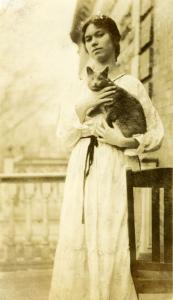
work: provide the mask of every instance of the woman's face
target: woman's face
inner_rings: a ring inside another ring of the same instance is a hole
[[[99,61],[100,62],[105,62],[113,56],[114,58],[115,56],[115,49],[110,35],[104,28],[100,27],[97,26],[93,24],[89,24],[86,30],[85,35],[85,46],[88,53],[92,58]]]

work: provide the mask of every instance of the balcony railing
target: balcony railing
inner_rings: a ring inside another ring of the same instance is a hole
[[[30,266],[36,267],[38,266],[51,266],[53,259],[58,237],[58,228],[63,192],[65,178],[65,174],[54,173],[48,174],[23,174],[0,174],[0,270],[24,268]]]

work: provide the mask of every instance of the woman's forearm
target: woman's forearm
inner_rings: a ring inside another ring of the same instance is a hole
[[[88,107],[85,103],[83,104],[80,103],[80,105],[76,105],[75,108],[77,114],[81,123],[83,123],[85,119],[88,108]]]
[[[125,137],[122,142],[122,147],[125,148],[129,148],[134,149],[138,147],[139,146],[139,142],[135,139],[133,137],[127,138]]]
[[[134,149],[138,147],[139,145],[139,143],[135,138],[131,137],[128,138],[123,135],[119,127],[115,122],[114,127],[115,128],[111,128],[107,123],[106,120],[103,120],[101,125],[99,125],[96,129],[96,133],[100,142],[108,143],[108,144],[116,146],[122,148],[130,148]]]

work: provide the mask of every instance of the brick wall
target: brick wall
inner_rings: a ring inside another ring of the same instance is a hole
[[[132,1],[127,1],[126,5],[123,5],[123,1],[119,0],[114,7],[111,12],[111,16],[116,22],[119,28],[121,35],[121,48],[120,55],[118,59],[118,63],[117,66],[119,70],[118,72],[121,73],[131,73],[131,71],[132,61],[135,54],[134,51],[134,29],[132,25],[133,21],[132,8]]]
[[[165,130],[165,136],[164,140],[163,145],[160,151],[160,164],[164,166],[173,166],[173,157],[172,153],[173,139],[173,102],[172,98],[173,94],[173,30],[172,32],[173,24],[173,19],[172,15],[173,9],[173,1],[171,0],[164,1],[160,0],[156,0],[154,8],[154,55],[153,78],[154,85],[153,96],[153,101],[158,110],[163,122]]]

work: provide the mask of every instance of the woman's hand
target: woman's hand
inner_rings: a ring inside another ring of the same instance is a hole
[[[84,101],[77,104],[76,107],[76,111],[79,118],[82,123],[84,122],[86,115],[89,109],[91,109],[98,105],[103,103],[108,102],[112,103],[114,94],[116,89],[116,87],[115,85],[111,85],[111,86],[103,88],[101,91],[93,92],[89,98],[84,100]]]
[[[100,127],[99,125],[96,130],[96,134],[98,135],[98,141],[112,145],[122,148],[137,148],[139,145],[138,141],[132,137],[128,138],[125,137],[122,133],[118,126],[115,124],[114,123],[114,128],[109,127],[105,120],[104,119]]]
[[[113,100],[113,96],[116,90],[116,86],[115,85],[111,85],[107,87],[106,87],[99,91],[93,92],[92,93],[93,96],[86,100],[86,103],[87,109],[94,108],[96,106],[106,102],[112,102]]]
[[[102,142],[103,143],[107,143],[116,146],[121,147],[125,146],[124,145],[125,138],[118,126],[115,127],[117,128],[113,128],[109,127],[105,120],[104,119],[101,125],[97,127],[96,132],[99,137],[98,136],[98,141]]]

